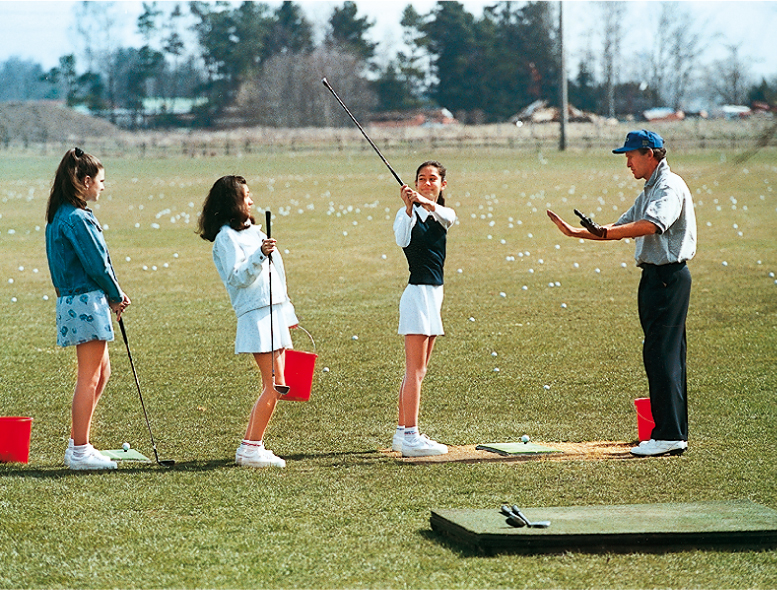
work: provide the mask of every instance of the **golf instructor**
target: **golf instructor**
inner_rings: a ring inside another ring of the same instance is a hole
[[[648,379],[652,413],[655,425],[650,439],[631,449],[631,453],[638,456],[679,455],[687,449],[688,432],[686,350],[686,321],[691,289],[691,274],[685,263],[695,255],[697,236],[695,214],[690,191],[681,177],[671,171],[667,162],[663,139],[653,131],[641,130],[628,133],[624,145],[612,152],[626,154],[626,164],[636,179],[645,179],[644,189],[631,207],[615,223],[601,226],[581,216],[584,229],[572,227],[551,210],[546,213],[564,235],[593,240],[617,240],[633,237],[636,242],[635,261],[642,271],[638,294],[639,315],[644,334],[643,359]]]

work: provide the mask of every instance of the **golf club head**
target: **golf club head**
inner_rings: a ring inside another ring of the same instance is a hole
[[[523,521],[525,525],[530,526],[531,528],[531,523],[526,516],[525,516],[517,505],[513,505],[511,509],[515,517]]]
[[[290,386],[286,385],[279,385],[275,384],[274,387],[275,391],[281,395],[287,395],[290,390]]]
[[[157,461],[159,465],[164,467],[169,468],[174,466],[176,462],[175,460],[159,460]]]
[[[506,522],[507,524],[516,528],[520,528],[526,526],[526,523],[521,519],[516,516],[510,508],[506,505],[501,505],[500,511],[502,515],[506,516]]]

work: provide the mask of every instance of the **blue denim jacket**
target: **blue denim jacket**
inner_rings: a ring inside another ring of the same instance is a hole
[[[62,204],[56,212],[53,220],[46,228],[46,249],[50,274],[54,286],[58,291],[59,296],[75,295],[97,290],[103,291],[112,303],[121,302],[123,294],[118,284],[103,235],[102,229],[91,210],[77,208],[69,204]]]

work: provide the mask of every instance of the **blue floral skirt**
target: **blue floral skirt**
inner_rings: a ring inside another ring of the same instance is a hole
[[[114,341],[114,334],[112,320],[112,313],[105,293],[100,290],[96,290],[83,294],[58,297],[56,305],[57,331],[57,345],[64,347],[82,344],[93,340]]]

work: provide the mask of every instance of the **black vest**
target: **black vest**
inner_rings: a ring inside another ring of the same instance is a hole
[[[446,254],[446,244],[447,230],[438,222],[430,214],[423,223],[418,216],[411,233],[411,239],[409,245],[403,249],[408,262],[410,273],[409,284],[424,285],[443,285],[443,270]],[[414,216],[418,213],[414,210]]]

